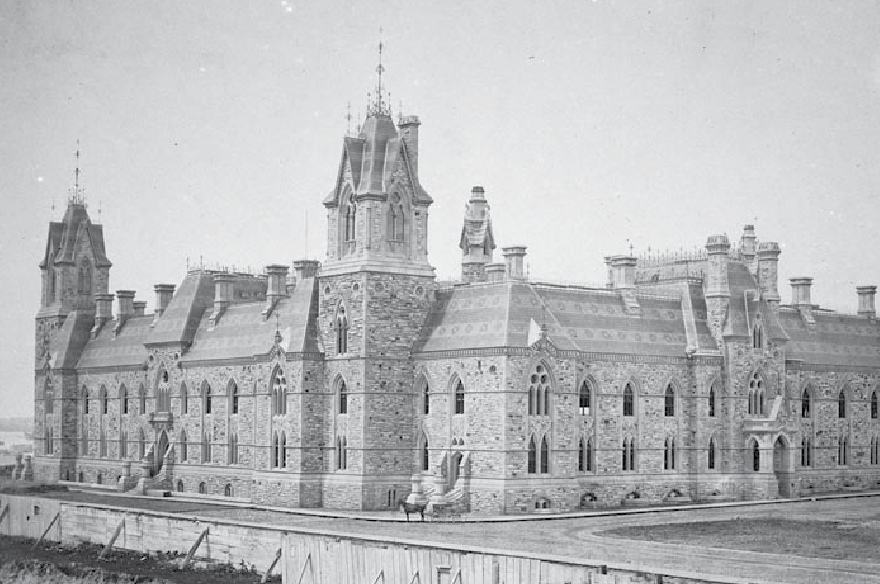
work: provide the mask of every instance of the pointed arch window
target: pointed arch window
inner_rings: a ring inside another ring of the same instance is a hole
[[[88,388],[84,385],[81,390],[82,407],[82,411],[85,415],[89,414],[89,395]]]
[[[760,451],[758,443],[755,439],[752,439],[751,444],[753,468],[752,470],[756,472],[760,470]]]
[[[870,409],[870,414],[872,419],[878,419],[878,399],[876,391],[874,391],[871,396]]]
[[[422,376],[419,379],[417,394],[421,397],[422,412],[425,416],[430,413],[430,399],[429,385],[426,377]]]
[[[634,393],[631,384],[627,383],[624,390],[623,397],[623,417],[634,417]]]
[[[582,381],[579,392],[579,414],[583,416],[588,416],[590,412],[592,397],[592,393],[590,383],[586,379]]]
[[[622,448],[622,470],[627,471],[635,471],[635,442],[634,438],[628,437],[623,439]]]
[[[44,382],[44,409],[46,414],[52,414],[54,411],[54,393],[52,384],[51,379],[47,376]]]
[[[588,438],[586,445],[585,461],[585,465],[586,471],[591,472],[594,470],[594,465],[593,460],[594,456],[593,451],[593,442],[592,438]]]
[[[708,417],[715,417],[716,407],[716,383],[713,383],[710,389],[708,399]]]
[[[838,464],[841,465],[848,465],[848,438],[845,436],[839,438],[838,445],[839,443]]]
[[[345,241],[354,241],[356,237],[357,207],[354,199],[354,195],[350,195],[346,211],[345,222]]]
[[[91,267],[88,258],[82,257],[78,271],[78,280],[77,293],[81,295],[91,295],[92,285]]]
[[[238,464],[238,436],[236,432],[231,432],[229,437],[228,454],[228,464]]]
[[[530,409],[530,413],[540,416],[545,416],[550,414],[549,407],[550,398],[549,397],[551,386],[548,372],[546,366],[542,363],[538,363],[532,372],[530,378],[530,389],[529,393]]]
[[[277,468],[279,465],[279,433],[275,432],[272,437],[272,455],[270,465],[273,468]]]
[[[763,379],[756,371],[752,376],[749,383],[749,406],[748,413],[754,415],[763,415],[764,411],[764,394]]]
[[[127,387],[121,383],[119,391],[121,401],[122,413],[127,415],[129,412],[129,399]]]
[[[337,470],[347,470],[347,438],[343,436],[337,438],[336,447]]]
[[[188,414],[188,399],[187,388],[186,384],[183,380],[181,383],[180,390],[181,410],[181,414]]]
[[[806,436],[802,437],[801,446],[801,466],[807,467],[811,466],[811,453],[812,449],[811,438]]]
[[[180,452],[179,456],[180,458],[180,462],[186,462],[188,459],[188,447],[186,431],[181,429],[180,442]]]
[[[109,399],[107,390],[106,386],[102,385],[100,389],[100,393],[101,411],[102,414],[109,414]]]
[[[271,384],[272,386],[272,414],[276,416],[286,414],[287,390],[287,384],[285,375],[282,369],[278,366],[274,371]]]
[[[123,459],[127,458],[128,454],[127,444],[128,440],[128,436],[126,432],[122,432],[120,437],[119,444],[119,458]]]
[[[142,415],[146,414],[146,392],[143,383],[140,383],[138,388],[139,408],[139,414]]]
[[[540,458],[540,470],[541,474],[545,474],[549,473],[549,448],[546,435],[541,439]]]
[[[847,400],[845,390],[840,390],[838,397],[838,418],[847,418]]]
[[[391,196],[388,209],[388,216],[387,235],[389,240],[394,241],[404,241],[405,235],[405,229],[404,220],[405,214],[399,194],[395,193]]]
[[[671,384],[667,386],[664,398],[664,417],[675,417],[675,394],[673,386]]]
[[[753,348],[758,349],[763,348],[763,326],[759,323],[754,326],[753,331]]]
[[[527,470],[528,474],[536,474],[537,470],[537,449],[534,434],[530,439],[528,446]]]
[[[337,314],[336,322],[337,346],[337,354],[341,355],[347,353],[348,325],[348,321],[344,305],[340,305]]]
[[[801,418],[811,418],[811,393],[809,388],[805,388],[802,395],[801,408]]]
[[[347,387],[344,380],[340,379],[338,383],[338,414],[348,414],[348,394]]]
[[[422,471],[429,471],[429,448],[427,436],[423,432],[422,438],[421,453],[421,464],[420,466]]]
[[[579,442],[578,459],[578,472],[585,472],[585,463],[586,447],[584,439],[580,438]]]
[[[287,455],[286,436],[286,432],[282,431],[280,436],[279,453],[280,460],[279,461],[279,468],[286,468],[287,464]]]
[[[707,469],[714,470],[716,467],[716,447],[714,437],[710,437],[707,456],[708,457],[707,464]]]
[[[202,437],[202,464],[209,464],[212,462],[211,447],[210,436],[209,432],[203,432]]]
[[[454,386],[454,390],[455,414],[465,414],[465,399],[464,386],[461,379],[457,379]]]
[[[203,412],[207,415],[212,414],[212,390],[210,385],[207,381],[203,381],[202,388]]]
[[[228,392],[230,396],[230,410],[231,414],[235,415],[239,413],[239,389],[237,383],[234,379],[231,379],[228,384]]]

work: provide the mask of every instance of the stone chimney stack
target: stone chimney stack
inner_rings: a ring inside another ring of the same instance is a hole
[[[504,281],[506,273],[506,264],[502,262],[497,262],[495,263],[490,263],[485,265],[485,269],[486,281],[491,282],[500,282]]]
[[[778,290],[778,259],[781,252],[778,242],[762,242],[758,245],[757,254],[757,279],[763,295],[766,300],[770,303],[773,308],[777,307],[781,299]]]
[[[139,301],[133,301],[133,316],[145,316],[145,309],[148,302],[141,300]]]
[[[93,337],[97,335],[106,323],[112,320],[112,302],[114,298],[114,294],[95,294],[96,313],[94,326],[92,330]]]
[[[171,284],[156,284],[154,287],[156,301],[155,302],[154,314],[158,317],[164,312],[171,301],[175,290],[175,285]]]
[[[792,306],[798,308],[803,307],[808,308],[812,308],[811,295],[811,287],[813,278],[809,277],[796,277],[790,278],[790,282],[792,290],[792,298],[791,302]]]
[[[612,289],[621,290],[635,290],[635,270],[637,261],[637,257],[625,256],[612,256],[610,260]]]
[[[280,299],[288,296],[286,284],[289,269],[288,265],[274,264],[266,266],[266,272],[268,277],[267,298],[267,304],[262,313],[264,319],[269,317]]]
[[[215,327],[220,318],[233,300],[234,288],[236,277],[232,274],[221,273],[215,274],[213,278],[215,291],[214,298],[213,310],[209,317],[209,328]]]
[[[707,318],[709,327],[719,347],[723,346],[723,329],[730,300],[730,295],[728,267],[730,244],[727,236],[723,234],[709,236],[706,245],[708,259],[707,278],[705,289],[705,294],[707,305]]]
[[[296,281],[299,282],[304,279],[316,277],[320,264],[317,260],[298,260],[293,263]]]
[[[134,310],[133,303],[136,292],[132,290],[116,290],[116,296],[118,300],[118,312],[117,316],[118,320],[123,321],[125,320],[134,314]]]
[[[523,260],[526,255],[526,246],[511,246],[502,248],[502,254],[507,265],[507,274],[510,279],[525,279]]]
[[[757,253],[757,239],[755,234],[754,225],[746,224],[740,241],[740,249],[743,260],[753,275],[757,274],[757,265],[755,261]]]
[[[858,296],[858,312],[859,316],[873,319],[876,318],[875,301],[877,286],[871,285],[867,285],[865,286],[859,286],[856,288]]]
[[[418,139],[420,122],[418,116],[414,115],[402,116],[399,121],[398,126],[400,134],[405,144],[412,170],[415,176],[416,182],[418,182],[418,170],[419,150]]]

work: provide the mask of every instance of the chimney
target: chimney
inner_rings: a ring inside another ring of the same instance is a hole
[[[791,306],[798,308],[812,308],[811,296],[810,292],[813,278],[809,277],[796,277],[790,278],[790,282],[792,290],[792,295]]]
[[[485,265],[485,269],[486,281],[491,282],[501,282],[505,280],[506,264],[502,262],[497,262],[495,263],[490,263]]]
[[[209,317],[209,328],[215,327],[219,319],[233,299],[235,281],[236,277],[232,274],[220,273],[213,276],[215,292],[213,310]]]
[[[147,302],[142,300],[140,301],[133,301],[133,316],[145,316],[145,310]]]
[[[313,278],[317,275],[320,264],[317,260],[298,260],[293,263],[295,277],[297,283],[304,279]]]
[[[752,274],[756,274],[755,258],[757,253],[757,239],[755,234],[754,225],[746,224],[744,228],[740,243],[741,254],[744,262]]]
[[[114,330],[114,334],[118,333],[124,324],[134,313],[133,301],[136,293],[132,290],[117,290],[116,295],[118,302],[118,309],[116,323]]]
[[[607,272],[606,288],[610,290],[614,288],[614,274],[613,269],[611,265],[613,256],[604,256],[603,260],[606,266]]]
[[[502,254],[505,259],[507,266],[507,274],[510,279],[526,279],[523,270],[523,259],[526,255],[526,246],[511,246],[502,248]]]
[[[175,285],[171,284],[156,284],[154,287],[156,298],[154,312],[156,317],[161,316],[167,308],[173,296],[175,288]]]
[[[283,297],[287,297],[287,293],[286,282],[289,269],[288,265],[275,264],[266,266],[266,272],[268,277],[267,300],[267,304],[262,313],[264,319],[268,318],[271,314],[279,300]]]
[[[106,323],[112,320],[112,302],[114,298],[114,294],[95,294],[96,312],[95,322],[92,331],[93,337],[97,335]]]
[[[419,156],[418,137],[420,121],[417,115],[409,115],[400,117],[398,124],[400,135],[405,143],[408,156],[412,170],[415,176],[415,182],[418,183],[418,160]]]
[[[627,290],[635,289],[635,270],[637,258],[629,256],[614,256],[610,258],[610,264],[612,276],[612,289]]]
[[[758,245],[757,252],[757,278],[764,297],[773,306],[777,306],[781,299],[778,290],[778,259],[781,252],[778,242],[762,242]]]
[[[873,319],[876,318],[875,301],[877,286],[871,285],[867,285],[865,286],[859,286],[856,288],[858,296],[858,315],[864,317]]]
[[[730,293],[728,275],[728,262],[730,246],[729,240],[727,236],[723,234],[710,236],[707,241],[706,246],[708,258],[708,264],[707,275],[708,281],[705,294],[706,298],[730,298]]]

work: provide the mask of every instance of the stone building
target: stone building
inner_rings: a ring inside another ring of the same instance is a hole
[[[419,118],[405,115],[395,123],[381,100],[373,104],[357,136],[345,137],[335,185],[323,202],[327,212],[327,260],[268,266],[261,276],[193,267],[179,285],[157,284],[152,315],[130,290],[109,293],[110,268],[101,226],[91,222],[81,197],[72,197],[62,222],[50,223],[42,270],[42,297],[36,319],[36,479],[109,485],[117,490],[168,491],[289,506],[370,509],[394,507],[406,496],[493,514],[640,504],[672,499],[757,499],[878,486],[880,479],[877,391],[880,380],[880,325],[875,317],[875,286],[858,287],[858,314],[838,314],[812,303],[809,278],[793,278],[791,303],[782,304],[777,285],[778,244],[758,239],[749,225],[735,247],[724,234],[710,236],[703,251],[668,257],[608,256],[608,285],[601,289],[529,280],[523,269],[525,246],[502,247],[503,262],[493,262],[495,244],[486,196],[481,186],[471,191],[461,231],[462,281],[439,284],[426,255],[431,198],[419,182]]]

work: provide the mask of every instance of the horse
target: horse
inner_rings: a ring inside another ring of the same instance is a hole
[[[428,503],[409,503],[403,499],[400,503],[400,510],[405,513],[408,521],[409,521],[409,514],[418,512],[421,516],[421,520],[424,521],[424,517],[425,509]]]

